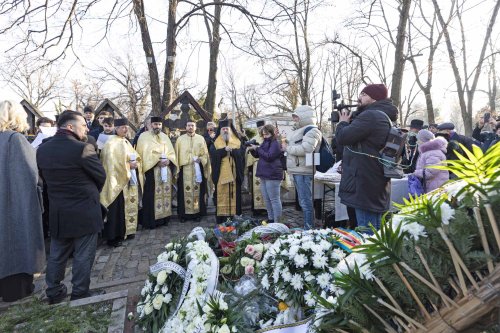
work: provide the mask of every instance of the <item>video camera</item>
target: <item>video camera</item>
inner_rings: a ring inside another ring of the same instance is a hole
[[[254,145],[258,146],[261,145],[255,140],[257,139],[254,139],[244,142],[244,146],[247,147],[252,146],[250,145]]]
[[[332,97],[332,110],[331,117],[330,119],[332,123],[336,123],[339,122],[339,112],[343,110],[344,109],[349,109],[354,107],[358,107],[358,105],[357,104],[353,104],[349,105],[350,104],[345,104],[343,98],[342,100],[341,95],[337,93],[336,89],[333,89],[331,99]],[[336,102],[341,98],[340,103]]]

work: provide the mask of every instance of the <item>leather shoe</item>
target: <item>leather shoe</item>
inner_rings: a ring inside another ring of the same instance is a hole
[[[86,298],[101,295],[106,294],[106,291],[104,290],[93,290],[81,295],[76,295],[72,294],[70,300],[72,301],[84,298]]]
[[[64,284],[63,287],[59,293],[54,296],[48,297],[49,303],[50,305],[59,303],[64,300],[67,296],[67,288]]]

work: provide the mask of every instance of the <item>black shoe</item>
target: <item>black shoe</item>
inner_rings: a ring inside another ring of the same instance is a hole
[[[135,234],[130,234],[132,235],[129,235],[126,237],[128,241],[129,240],[134,239],[135,238]]]
[[[67,296],[67,288],[64,284],[63,287],[59,293],[54,296],[50,296],[48,297],[49,303],[50,305],[59,303],[64,300]]]
[[[94,291],[90,291],[82,295],[73,295],[72,293],[70,300],[72,301],[85,298],[101,295],[106,294],[106,291],[104,290],[92,290]]]
[[[109,246],[115,247],[119,247],[123,245],[122,241],[118,239],[119,240],[108,240],[107,243]]]

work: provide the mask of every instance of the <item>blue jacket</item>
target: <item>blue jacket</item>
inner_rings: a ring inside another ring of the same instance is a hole
[[[266,137],[263,142],[256,150],[251,152],[254,157],[258,157],[259,159],[257,166],[256,177],[266,180],[283,180],[283,169],[281,159],[282,154],[280,145],[277,140],[272,140]]]

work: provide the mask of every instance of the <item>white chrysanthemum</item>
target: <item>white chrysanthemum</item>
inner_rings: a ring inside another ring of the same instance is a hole
[[[299,275],[301,274],[293,274],[292,278],[290,282],[291,286],[296,290],[302,290],[303,288],[303,284],[302,277]]]
[[[303,268],[306,264],[307,266],[308,261],[305,255],[301,254],[297,254],[294,258],[294,262],[296,267],[299,268]]]
[[[314,307],[316,304],[316,302],[311,292],[311,291],[308,290],[304,295],[304,299],[306,303],[306,305],[310,307]]]
[[[319,284],[322,289],[327,289],[327,288],[330,284],[330,274],[326,273],[321,273],[323,274],[319,274],[316,279],[317,283]]]
[[[448,225],[450,220],[452,219],[455,213],[455,210],[448,204],[444,202],[445,203],[442,203],[440,207],[442,223],[446,225]]]
[[[394,230],[396,230],[403,221],[404,220],[404,216],[397,214],[395,216],[394,214],[391,220],[392,228]]]
[[[280,274],[279,270],[274,270],[273,273],[273,279],[274,283],[277,283],[279,279]]]
[[[290,272],[288,268],[287,268],[284,270],[283,271],[281,275],[282,275],[284,281],[286,282],[290,282],[292,278],[292,274]]]
[[[263,276],[261,280],[261,284],[265,290],[269,289],[270,286],[268,276],[267,274]]]
[[[221,298],[223,297],[219,298],[218,303],[219,301],[219,308],[222,310],[228,310],[228,304]]]
[[[292,258],[297,254],[300,248],[298,245],[294,245],[290,247],[288,254],[289,257]]]
[[[323,251],[329,251],[332,246],[333,245],[329,242],[323,239],[320,242],[320,246],[322,247]]]
[[[312,259],[313,263],[313,265],[315,268],[322,269],[326,267],[328,263],[327,258],[322,251],[314,255]]]
[[[309,282],[313,281],[314,279],[315,281],[315,276],[313,275],[308,271],[304,272],[304,281]]]
[[[345,258],[346,255],[344,251],[338,248],[335,248],[331,253],[331,258],[335,260],[339,261]]]
[[[427,237],[426,231],[424,226],[418,223],[414,222],[412,223],[407,223],[403,225],[402,229],[403,231],[407,231],[411,237],[417,241],[418,241],[420,237]]]

